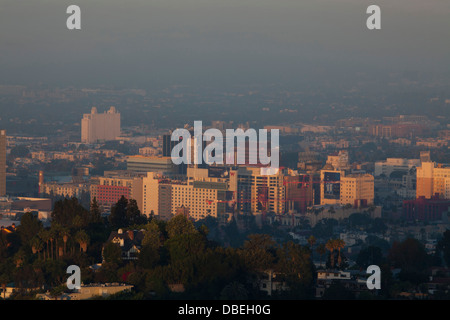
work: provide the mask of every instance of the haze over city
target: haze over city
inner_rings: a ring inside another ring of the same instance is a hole
[[[82,14],[82,29],[78,31],[67,30],[65,23],[68,16],[65,12],[71,2],[53,0],[28,3],[6,0],[0,4],[0,37],[2,45],[0,56],[1,82],[8,84],[30,84],[42,82],[60,86],[72,85],[87,86],[104,84],[144,88],[173,84],[213,86],[218,89],[229,85],[282,83],[288,86],[312,83],[320,86],[328,82],[337,83],[354,80],[355,75],[363,73],[378,80],[392,72],[410,71],[444,75],[448,81],[448,58],[450,52],[448,20],[450,5],[446,0],[416,1],[378,1],[382,10],[382,28],[373,32],[367,30],[365,23],[367,18],[366,9],[373,2],[351,0],[329,1],[256,0],[234,1],[200,0],[110,1],[78,1]]]

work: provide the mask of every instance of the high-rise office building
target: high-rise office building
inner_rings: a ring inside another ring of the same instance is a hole
[[[0,196],[5,196],[6,194],[6,130],[0,130]]]
[[[279,170],[276,174],[270,175],[262,174],[262,168],[249,166],[245,167],[241,166],[237,171],[238,175],[237,199],[238,203],[238,209],[240,212],[244,212],[256,214],[267,212],[272,212],[276,214],[283,214],[286,210],[286,189],[284,183],[284,174]]]
[[[97,113],[97,108],[93,107],[90,114],[84,114],[81,123],[81,142],[89,144],[94,143],[101,141],[105,141],[114,140],[121,134],[120,123],[120,114],[116,111],[115,107],[111,107],[107,112],[101,113]]]
[[[313,176],[308,174],[302,174],[298,175],[288,175],[284,176],[284,183],[286,190],[286,212],[295,211],[301,213],[306,212],[307,208],[313,205],[314,201]]]
[[[178,144],[179,143],[175,141],[171,141],[171,134],[164,134],[163,136],[163,140],[162,155],[165,157],[171,157],[171,152],[174,146]]]

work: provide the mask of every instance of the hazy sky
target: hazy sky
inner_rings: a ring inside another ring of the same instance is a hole
[[[39,81],[55,84],[93,85],[101,83],[144,87],[161,83],[199,84],[265,83],[316,80],[320,81],[328,78],[338,78],[344,73],[368,72],[389,70],[450,71],[450,0],[444,0],[189,0],[38,0],[0,0],[0,83],[34,83]],[[382,30],[371,31],[366,28],[366,8],[372,4],[380,5],[382,13]],[[66,8],[72,4],[80,5],[82,31],[71,31],[66,29]]]

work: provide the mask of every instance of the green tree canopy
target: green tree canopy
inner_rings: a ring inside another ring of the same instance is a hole
[[[198,233],[198,232],[193,223],[193,222],[183,215],[176,215],[167,222],[166,230],[167,230],[168,237],[170,238],[174,237],[178,235],[189,234],[193,234]]]
[[[105,245],[103,249],[103,259],[108,263],[112,263],[119,264],[121,261],[121,257],[122,251],[119,245],[111,242]]]
[[[86,227],[89,223],[90,220],[89,213],[79,202],[77,198],[74,197],[70,199],[66,198],[62,200],[57,201],[54,206],[51,217],[52,217],[52,221],[57,223],[63,226],[70,228],[74,227],[76,221],[77,228],[81,228]]]
[[[248,240],[245,241],[243,246],[242,253],[246,264],[251,270],[255,270],[259,272],[264,272],[270,269],[274,268],[277,256],[277,245],[270,235],[263,234],[253,234],[248,236]]]
[[[39,220],[37,216],[29,212],[27,212],[22,216],[21,223],[17,228],[17,231],[20,237],[22,244],[29,246],[31,245],[31,239],[33,239],[43,228],[42,224]]]

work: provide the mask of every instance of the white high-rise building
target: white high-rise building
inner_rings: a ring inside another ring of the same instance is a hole
[[[107,112],[101,113],[97,113],[97,108],[93,107],[90,114],[84,114],[81,123],[81,142],[89,144],[94,143],[101,141],[105,141],[114,140],[121,134],[120,123],[120,114],[116,111],[115,107],[111,107]]]

